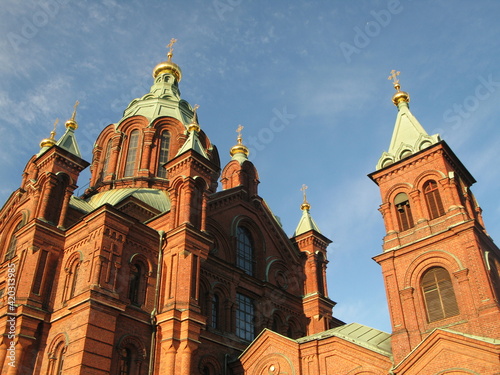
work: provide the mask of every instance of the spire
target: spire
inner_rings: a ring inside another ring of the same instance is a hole
[[[306,194],[307,186],[303,184],[301,190],[303,193],[303,203],[301,204],[302,216],[296,229],[294,235],[295,236],[305,233],[311,230],[321,233],[318,227],[314,221],[309,211],[311,207],[307,200]]]
[[[401,86],[397,77],[401,72],[392,70],[388,79],[393,80],[393,84],[396,91],[392,98],[393,103],[399,108],[391,141],[388,151],[383,153],[377,164],[376,169],[378,170],[390,165],[440,141],[440,138],[438,134],[430,136],[411,112],[408,104],[410,100],[410,96],[407,92],[401,91]]]
[[[60,147],[73,154],[81,158],[82,157],[76,140],[74,131],[79,127],[76,121],[76,116],[77,108],[79,104],[79,101],[76,101],[74,107],[73,113],[70,119],[66,121],[65,126],[66,126],[66,130],[62,137],[58,140],[56,144]]]
[[[199,107],[199,105],[195,105],[193,109],[193,116],[191,121],[188,126],[189,136],[187,140],[179,150],[177,156],[191,149],[195,151],[204,157],[208,159],[208,156],[199,138],[198,134],[201,129],[198,123],[197,114],[197,110]]]
[[[169,52],[167,54],[167,61],[159,63],[153,70],[153,77],[155,78],[162,74],[169,73],[173,74],[178,83],[182,78],[182,72],[179,66],[172,61],[173,53],[173,46],[177,41],[176,39],[172,38],[170,42],[166,47],[169,48]]]
[[[237,160],[240,161],[240,165],[243,161],[248,160],[249,150],[242,142],[242,138],[241,131],[242,131],[244,127],[242,125],[238,125],[238,127],[236,131],[238,134],[237,140],[237,144],[233,146],[230,150],[230,154],[233,160]]]

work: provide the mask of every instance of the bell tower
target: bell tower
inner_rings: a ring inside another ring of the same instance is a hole
[[[380,187],[382,202],[379,209],[383,216],[386,232],[383,242],[383,252],[373,258],[381,265],[392,323],[392,347],[395,364],[399,362],[436,328],[446,329],[482,337],[498,338],[500,334],[500,288],[499,277],[500,251],[487,234],[481,215],[481,210],[470,189],[475,180],[451,149],[438,135],[429,135],[409,110],[410,95],[401,90],[398,77],[399,72],[392,71],[391,75],[396,91],[392,99],[398,110],[394,131],[388,152],[383,153],[374,172],[368,176]]]

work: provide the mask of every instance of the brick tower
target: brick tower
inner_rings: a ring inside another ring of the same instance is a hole
[[[500,251],[486,232],[479,207],[470,188],[475,180],[445,142],[437,135],[429,136],[409,109],[409,95],[402,91],[393,70],[394,87],[397,91],[392,98],[399,111],[388,153],[384,152],[377,165],[377,170],[369,176],[380,188],[382,203],[380,207],[386,230],[383,245],[383,253],[374,258],[382,267],[392,325],[392,351],[396,365],[411,353],[416,356],[417,346],[422,350],[424,341],[436,331],[474,336],[481,344],[500,337],[500,288],[499,277]],[[485,366],[482,373],[486,374],[498,365],[498,361],[489,367]],[[458,356],[447,360],[465,363],[464,357]],[[397,367],[395,373],[405,372]],[[474,345],[469,348],[472,357]]]

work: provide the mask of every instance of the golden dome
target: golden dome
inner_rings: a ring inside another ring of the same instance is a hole
[[[78,127],[78,125],[76,121],[72,119],[70,119],[65,122],[66,129],[67,128],[71,128],[72,130],[76,130]]]
[[[79,105],[79,101],[78,100],[75,102],[73,114],[70,119],[65,122],[65,127],[67,128],[71,128],[72,130],[76,130],[78,127],[78,125],[75,118],[76,118],[76,114],[78,105]]]
[[[50,147],[57,143],[56,142],[55,138],[56,132],[56,127],[59,121],[59,119],[56,119],[53,126],[53,129],[50,134],[50,137],[48,138],[43,139],[40,143],[40,148],[49,147]]]
[[[408,93],[403,91],[399,91],[399,90],[392,96],[392,100],[393,102],[396,106],[400,103],[403,102],[407,102],[407,104],[410,100],[410,97]]]
[[[50,138],[46,138],[41,141],[40,144],[40,148],[49,147],[50,147],[57,143],[56,142],[54,138],[55,134],[55,132],[51,132],[51,134]]]
[[[246,155],[248,158],[249,153],[249,149],[244,145],[241,142],[241,138],[238,138],[238,144],[237,144],[230,149],[230,155],[233,156],[238,153],[242,153]]]
[[[304,202],[305,203],[302,203],[300,208],[302,209],[300,210],[310,210],[311,207],[309,203],[308,202]]]
[[[153,74],[152,74],[155,79],[158,75],[166,73],[170,73],[174,75],[179,83],[182,77],[182,72],[179,66],[176,64],[170,61],[166,61],[158,64],[153,70]]]
[[[388,79],[393,81],[393,83],[394,87],[397,92],[393,95],[392,100],[397,107],[399,103],[404,102],[408,103],[410,101],[410,97],[408,93],[400,90],[399,78],[398,80],[397,77],[400,73],[399,71],[393,70],[392,69],[391,74],[388,78]]]
[[[233,156],[236,154],[241,153],[245,154],[248,158],[249,153],[249,149],[244,145],[243,146],[241,132],[242,131],[244,127],[241,125],[239,125],[236,131],[238,134],[237,140],[237,144],[230,149],[230,155]]]

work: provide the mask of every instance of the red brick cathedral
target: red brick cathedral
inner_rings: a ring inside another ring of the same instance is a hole
[[[76,138],[76,108],[59,140],[53,131],[25,167],[20,188],[14,191],[0,211],[0,366],[2,374],[218,375],[417,374],[500,374],[500,252],[486,232],[479,207],[470,189],[475,180],[448,146],[438,135],[429,136],[409,109],[409,95],[401,90],[393,71],[397,120],[388,152],[384,152],[370,178],[379,186],[382,198],[381,211],[386,229],[382,253],[374,258],[382,267],[392,325],[391,334],[355,323],[346,324],[331,316],[334,303],[328,296],[325,276],[329,239],[323,236],[312,218],[305,194],[301,217],[294,235],[290,239],[258,191],[259,178],[240,133],[226,165],[221,167],[218,151],[200,127],[194,107],[180,97],[181,68],[172,62],[172,49],[167,60],[154,67],[151,92],[131,102],[119,121],[104,128],[96,140],[92,158],[90,187],[81,198],[74,195],[80,172],[90,165],[81,156]]]

